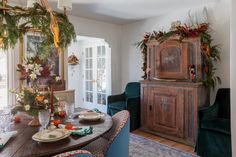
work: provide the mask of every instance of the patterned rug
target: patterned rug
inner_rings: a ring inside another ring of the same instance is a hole
[[[137,135],[135,135],[131,133],[130,135],[129,154],[130,154],[129,157],[197,157],[199,156],[195,155],[173,148],[155,141],[153,141]]]

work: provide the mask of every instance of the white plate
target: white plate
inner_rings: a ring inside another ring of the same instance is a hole
[[[32,136],[32,139],[39,142],[53,142],[61,140],[70,136],[71,132],[69,130],[65,129],[56,129],[52,130],[45,130],[38,132]]]
[[[79,119],[89,121],[95,121],[99,120],[105,116],[105,115],[101,113],[91,112],[87,112],[79,115]]]

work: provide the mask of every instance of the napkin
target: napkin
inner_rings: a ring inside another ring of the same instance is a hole
[[[81,126],[77,127],[73,126],[74,127],[70,130],[72,135],[84,136],[90,134],[94,133],[93,132],[93,127],[89,126]],[[58,127],[61,128],[65,128],[65,125],[63,124],[59,124]]]
[[[2,149],[9,140],[9,139],[17,134],[17,131],[10,131],[12,132],[8,132],[0,133],[0,149]]]
[[[93,133],[93,127],[89,126],[81,126],[77,128],[74,129],[76,130],[71,130],[71,134],[74,135],[83,136],[88,135]]]
[[[95,108],[92,110],[93,112],[102,113],[101,111],[96,108]]]

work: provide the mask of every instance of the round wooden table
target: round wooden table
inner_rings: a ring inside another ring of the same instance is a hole
[[[79,125],[92,126],[93,128],[93,132],[92,134],[81,137],[76,136],[74,135],[62,140],[56,142],[48,143],[37,142],[33,140],[32,139],[32,135],[39,131],[40,127],[31,127],[27,125],[30,120],[28,119],[23,120],[22,122],[18,124],[14,124],[11,128],[11,130],[17,130],[18,132],[17,136],[10,139],[5,147],[1,150],[0,151],[0,156],[3,157],[45,157],[50,156],[64,152],[81,148],[92,141],[98,138],[109,130],[112,126],[112,118],[108,115],[107,114],[104,118],[96,122],[79,122]]]

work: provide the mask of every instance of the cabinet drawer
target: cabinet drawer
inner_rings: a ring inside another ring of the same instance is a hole
[[[151,117],[152,117],[152,129],[161,133],[168,133],[168,134],[183,138],[184,136],[184,91],[180,88],[158,87],[154,87],[149,90],[148,102],[149,108],[148,112]]]

